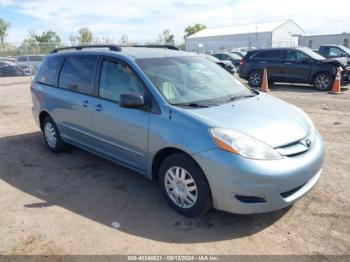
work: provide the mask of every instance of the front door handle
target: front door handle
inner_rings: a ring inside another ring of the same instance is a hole
[[[285,62],[287,63],[283,63],[286,65],[291,65],[293,63]]]
[[[264,61],[259,62],[262,64],[266,64],[268,62]]]
[[[82,102],[82,106],[86,108],[91,107],[91,103],[90,105],[89,101],[86,100]]]
[[[93,107],[95,111],[99,112],[103,110],[103,108],[101,104],[96,104],[98,105],[94,105]]]

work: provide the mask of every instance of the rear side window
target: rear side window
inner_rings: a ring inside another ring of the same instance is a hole
[[[59,87],[86,94],[93,95],[93,89],[94,83],[93,85],[94,78],[97,62],[97,56],[87,55],[77,55],[75,56],[68,56],[66,59],[62,68],[59,80]]]
[[[48,56],[43,62],[40,67],[38,74],[37,73],[36,81],[45,84],[53,86],[57,86],[57,79],[60,66],[64,58],[63,56]]]
[[[262,59],[285,59],[285,54],[284,50],[270,50],[268,51],[263,51],[258,53],[251,58]]]
[[[144,86],[142,82],[136,74],[127,64],[120,62],[114,61],[104,60],[102,64],[100,79],[99,90],[99,96],[103,98],[117,102],[119,102],[121,94],[134,93],[144,96]]]

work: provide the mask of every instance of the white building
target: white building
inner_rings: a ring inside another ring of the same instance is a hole
[[[298,40],[300,36],[304,35],[304,30],[292,20],[287,20],[283,21],[255,24],[241,25],[226,27],[205,29],[190,36],[186,39],[186,51],[205,52],[213,52],[222,50],[239,49],[262,48],[275,47],[298,46]]]
[[[314,49],[318,49],[321,45],[334,44],[339,45],[343,45],[349,48],[350,46],[350,42],[349,44],[350,38],[350,33],[344,33],[340,34],[336,34],[320,35],[316,35],[302,36],[299,41],[299,45],[307,47]]]

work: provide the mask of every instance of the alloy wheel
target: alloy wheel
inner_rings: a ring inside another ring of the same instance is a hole
[[[261,74],[258,72],[254,72],[250,74],[249,81],[253,86],[257,86],[260,85],[261,81]]]
[[[315,80],[315,87],[320,90],[326,90],[330,88],[332,81],[329,75],[323,74],[321,74],[317,76]]]

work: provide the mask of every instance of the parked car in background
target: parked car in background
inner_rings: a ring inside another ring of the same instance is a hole
[[[158,181],[162,192],[171,207],[185,216],[200,216],[212,208],[235,213],[257,213],[277,210],[291,205],[311,190],[321,176],[324,156],[324,147],[322,139],[308,116],[300,109],[279,99],[246,87],[233,76],[204,57],[185,52],[157,48],[123,47],[112,45],[100,45],[93,49],[89,46],[70,47],[54,50],[43,62],[30,88],[33,102],[33,116],[42,131],[48,149],[54,153],[63,152],[71,144],[128,167],[149,179]]]
[[[318,53],[327,58],[344,58],[347,64],[349,65],[350,63],[350,49],[342,45],[323,45],[319,47],[318,52]]]
[[[16,58],[15,60],[15,57],[7,56],[9,57],[0,57],[0,61],[15,62]]]
[[[349,71],[346,66],[337,60],[333,59],[327,59],[308,48],[302,47],[298,48],[274,48],[249,51],[246,56],[242,59],[239,74],[240,77],[247,80],[251,86],[256,87],[260,86],[261,84],[263,73],[263,69],[267,67],[268,75],[268,79],[270,83],[276,82],[299,83],[312,84],[316,88],[323,91],[331,89],[337,71],[337,67],[343,67],[342,78],[343,82],[348,83],[349,81]]]
[[[213,56],[220,60],[227,60],[231,61],[233,65],[234,65],[238,72],[239,70],[240,64],[241,56],[238,55],[233,53],[225,52],[221,52],[223,53],[215,53],[211,55]]]
[[[19,65],[13,62],[4,60],[0,60],[0,77],[17,76],[26,76],[31,75],[34,71],[34,67],[30,65]]]
[[[236,68],[235,67],[230,60],[220,60],[213,56],[204,54],[205,57],[211,61],[219,65],[229,72],[233,74],[237,73],[236,72]]]
[[[245,56],[246,52],[233,51],[229,51],[229,53],[234,54],[242,58]]]
[[[35,73],[38,69],[42,61],[45,57],[45,55],[24,55],[22,56],[17,56],[16,59],[16,64],[21,65],[30,65],[32,69],[33,68],[34,68],[34,72],[32,73],[36,74]]]

